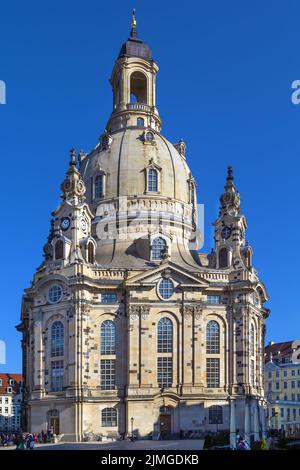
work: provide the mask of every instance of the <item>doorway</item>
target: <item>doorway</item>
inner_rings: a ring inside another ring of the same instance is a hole
[[[53,428],[53,432],[55,435],[59,435],[59,418],[57,417],[51,417],[50,422],[50,426],[52,430]]]
[[[163,434],[167,434],[171,433],[171,415],[169,414],[160,414],[160,433]]]

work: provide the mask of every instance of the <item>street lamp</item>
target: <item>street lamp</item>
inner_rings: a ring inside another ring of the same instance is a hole
[[[134,417],[131,417],[131,436],[133,440],[133,431],[134,421]]]

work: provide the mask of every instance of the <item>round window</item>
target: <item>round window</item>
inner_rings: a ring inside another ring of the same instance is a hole
[[[159,291],[159,293],[162,299],[167,300],[173,295],[174,291],[174,285],[172,280],[164,278],[160,281],[158,289]]]
[[[49,289],[48,294],[48,301],[51,303],[56,303],[60,301],[63,293],[61,286],[57,285],[54,285]]]

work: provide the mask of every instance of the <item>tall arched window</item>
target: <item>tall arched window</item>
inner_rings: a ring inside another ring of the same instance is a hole
[[[104,355],[114,355],[116,350],[115,345],[116,341],[115,334],[115,324],[112,320],[107,320],[102,323],[101,328],[101,354]]]
[[[157,192],[158,190],[158,175],[157,170],[151,168],[151,169],[148,170],[148,175],[147,190],[150,192]]]
[[[253,323],[252,322],[250,329],[250,355],[253,356],[255,355],[255,331]]]
[[[173,325],[171,320],[164,317],[158,322],[157,333],[157,379],[158,386],[162,388],[168,387],[172,387],[173,377]]]
[[[103,196],[103,175],[97,175],[95,179],[94,192],[94,196],[95,198],[99,198]]]
[[[59,321],[55,321],[52,326],[51,329],[51,355],[52,357],[63,356],[64,354],[64,327],[63,323]]]
[[[167,245],[165,240],[159,236],[152,241],[152,245],[151,250],[152,251],[151,256],[152,260],[159,260],[162,258],[162,254],[164,250],[165,250]]]
[[[64,252],[64,247],[63,242],[62,240],[58,240],[55,245],[55,258],[56,260],[63,259],[64,255],[63,250]]]
[[[228,267],[228,250],[225,248],[221,248],[219,252],[219,268],[224,268]]]
[[[171,320],[167,318],[163,318],[158,322],[157,339],[157,352],[162,353],[171,353],[173,350],[173,325]]]
[[[146,76],[142,73],[138,71],[136,71],[131,74],[130,79],[130,102],[147,103],[147,80]]]
[[[88,262],[93,264],[95,261],[95,250],[94,246],[92,242],[89,242],[88,245]]]
[[[144,119],[140,117],[138,117],[137,120],[137,126],[140,127],[144,127]]]
[[[219,325],[216,321],[212,320],[207,323],[206,332],[206,353],[209,354],[220,354],[220,329]]]

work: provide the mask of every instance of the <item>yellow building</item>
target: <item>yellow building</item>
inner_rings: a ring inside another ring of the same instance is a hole
[[[23,336],[23,370],[25,383],[24,426],[35,433],[50,427],[69,440],[80,440],[88,436],[102,437],[134,432],[141,436],[194,434],[230,430],[231,442],[235,445],[237,431],[256,440],[265,432],[265,403],[263,385],[263,365],[265,320],[269,312],[264,305],[268,297],[265,288],[252,264],[252,249],[246,241],[246,220],[241,210],[240,198],[229,166],[225,187],[220,198],[220,211],[215,224],[215,246],[211,253],[199,253],[198,242],[202,235],[197,228],[198,207],[195,181],[189,168],[185,142],[181,140],[173,145],[161,132],[162,124],[156,102],[156,79],[158,68],[150,48],[138,37],[134,18],[130,37],[123,45],[114,65],[110,81],[113,93],[112,111],[99,142],[88,152],[71,153],[70,165],[62,187],[62,202],[54,212],[49,237],[44,249],[44,258],[23,298],[21,323],[18,327]]]
[[[287,436],[300,436],[300,362],[293,362],[296,360],[293,356],[296,350],[292,341],[281,343],[270,343],[265,350],[265,392],[268,403],[267,426],[269,430],[284,431]]]

